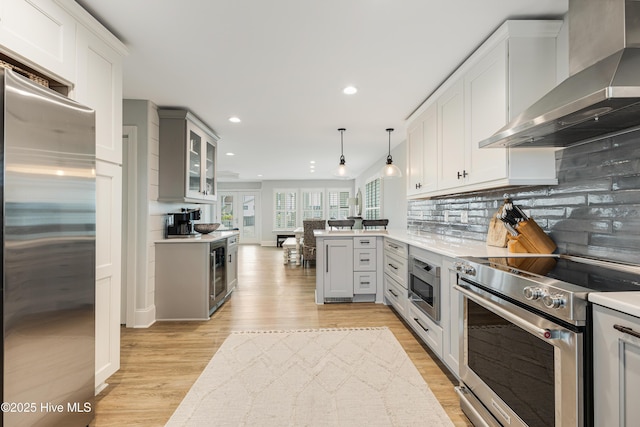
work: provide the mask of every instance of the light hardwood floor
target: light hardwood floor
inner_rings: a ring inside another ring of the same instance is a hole
[[[121,329],[121,369],[108,379],[109,386],[96,397],[96,415],[91,427],[120,426],[163,426],[184,397],[203,369],[231,331],[250,330],[387,326],[395,335],[457,427],[472,425],[460,410],[457,396],[454,391],[455,379],[418,339],[392,309],[384,305],[369,303],[316,305],[314,301],[315,268],[282,264],[282,249],[253,246],[240,246],[238,287],[231,297],[207,322],[158,322],[148,329]]]

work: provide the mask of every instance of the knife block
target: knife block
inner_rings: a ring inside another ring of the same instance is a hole
[[[516,230],[519,232],[518,236],[509,235],[508,250],[513,253],[532,253],[549,254],[554,252],[557,247],[553,241],[539,226],[533,219],[527,219],[529,220],[517,224]]]

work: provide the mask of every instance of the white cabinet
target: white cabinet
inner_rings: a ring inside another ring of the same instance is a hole
[[[438,173],[437,168],[438,163],[437,136],[437,104],[434,103],[423,112],[409,127],[407,137],[408,162],[407,193],[410,196],[436,190]]]
[[[442,346],[443,332],[442,328],[425,315],[416,305],[409,302],[407,312],[408,316],[406,319],[409,324],[413,329],[438,357],[442,359]]]
[[[457,81],[437,100],[438,112],[438,146],[439,150],[438,173],[438,189],[445,189],[459,186],[462,179],[466,178],[469,169],[465,164],[464,114],[464,97],[462,81]]]
[[[76,22],[65,10],[53,1],[49,0],[5,0],[0,3],[0,48],[2,52],[24,63],[34,69],[57,79],[69,82],[75,81],[76,69],[75,57],[76,53],[75,39],[76,35]]]
[[[382,237],[371,235],[366,237],[354,235],[355,234],[337,234],[333,236],[316,236],[316,244],[318,248],[316,254],[316,302],[320,304],[327,302],[374,302],[381,303],[383,299],[383,286],[382,272],[383,252]]]
[[[557,183],[555,172],[555,150],[551,148],[539,148],[479,149],[479,142],[494,133],[556,85],[556,38],[562,21],[507,21],[451,75],[431,97],[410,117],[407,129],[409,174],[407,191],[410,198],[428,197],[514,185],[552,185]],[[437,180],[424,178],[424,171],[432,171],[433,167],[424,164],[437,158]],[[433,143],[434,127],[425,125],[434,121],[434,105],[437,141]],[[429,184],[420,186],[420,178]]]
[[[397,312],[404,318],[408,318],[408,287],[407,283],[408,267],[407,261],[408,253],[408,246],[404,243],[385,238],[384,243],[384,291],[385,303],[392,305]]]
[[[95,383],[96,389],[103,389],[105,380],[120,368],[120,336],[121,272],[121,217],[122,167],[104,161],[96,161],[96,191],[97,195],[96,206],[96,300],[95,314],[96,332],[96,349],[95,362],[96,366]]]
[[[77,83],[75,89],[75,98],[80,102],[96,110],[96,158],[118,164],[122,164],[122,55],[117,52],[82,25],[77,26]]]
[[[445,258],[442,263],[441,280],[441,325],[443,329],[443,340],[442,359],[452,373],[459,378],[460,343],[462,338],[463,330],[463,314],[462,307],[463,301],[462,294],[453,289],[457,279],[457,275],[453,264],[454,260]]]
[[[640,416],[640,407],[637,400],[640,395],[640,318],[629,315],[594,304],[593,312],[594,328],[593,337],[594,359],[594,423],[596,427],[617,426],[627,426],[636,425]]]
[[[354,244],[353,268],[354,272],[354,295],[369,294],[376,294],[377,290],[377,260],[376,237],[354,237]]]
[[[160,119],[159,190],[159,200],[171,202],[214,203],[217,198],[216,190],[217,186],[216,173],[217,147],[218,136],[204,123],[189,111],[181,109],[158,109]]]
[[[343,239],[325,239],[322,248],[325,255],[324,266],[320,265],[323,271],[324,285],[324,299],[343,298],[353,298],[354,293],[353,242],[353,238],[347,238]]]

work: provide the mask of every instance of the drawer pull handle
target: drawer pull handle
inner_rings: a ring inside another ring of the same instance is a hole
[[[635,331],[631,328],[616,324],[614,324],[613,328],[621,332],[632,336],[638,338],[640,338],[640,332]]]
[[[399,295],[392,289],[388,289],[389,293],[390,293],[396,298],[398,298]]]
[[[396,270],[398,270],[398,267],[397,267],[390,263],[388,263],[388,266]]]
[[[370,283],[369,281],[363,282],[365,281],[361,282],[360,281],[361,285],[369,285]]]
[[[394,249],[399,249],[399,246],[394,245],[392,244],[388,244],[388,246]]]
[[[364,245],[365,244],[370,244],[370,241],[368,240],[362,240],[360,243]]]
[[[368,262],[371,260],[367,258],[368,259],[361,259],[360,262]]]
[[[429,329],[424,327],[420,322],[418,318],[416,317],[413,318],[413,319],[425,332],[429,332]]]

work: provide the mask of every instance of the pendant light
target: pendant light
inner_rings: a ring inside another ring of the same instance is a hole
[[[341,134],[341,152],[340,161],[336,171],[334,175],[343,178],[347,178],[347,171],[345,163],[345,159],[343,153],[343,134],[346,129],[344,128],[339,128],[338,130]]]
[[[389,135],[389,149],[388,154],[385,165],[382,170],[382,174],[383,178],[389,178],[402,177],[402,173],[400,169],[395,165],[393,165],[393,161],[390,152],[390,146],[391,132],[395,130],[392,128],[387,128],[386,130]]]

